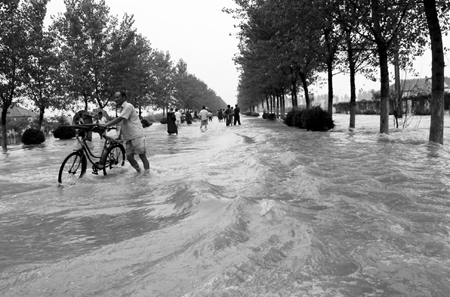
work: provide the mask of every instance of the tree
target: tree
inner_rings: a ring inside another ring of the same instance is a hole
[[[54,36],[49,32],[45,32],[43,28],[43,22],[46,14],[46,10],[41,8],[37,11],[41,14],[36,13],[30,16],[36,20],[32,23],[38,24],[30,33],[28,40],[29,54],[27,62],[24,69],[28,77],[25,81],[24,93],[29,99],[33,101],[39,112],[38,126],[37,129],[40,130],[44,119],[44,114],[46,109],[52,106],[58,106],[58,102],[60,91],[58,88],[58,77],[59,59],[55,50]],[[39,5],[39,3],[33,3],[30,5]]]
[[[87,111],[89,102],[96,102],[100,108],[104,107],[112,97],[109,66],[110,68],[110,62],[108,52],[111,42],[111,34],[115,20],[109,16],[109,9],[104,0],[64,0],[66,7],[66,13],[60,15],[55,21],[53,25],[60,39],[61,49],[61,53],[64,63],[66,87],[72,100],[76,101],[81,97]]]
[[[343,1],[344,5],[339,6],[337,9],[339,10],[337,21],[339,23],[343,38],[343,42],[339,44],[341,53],[338,57],[342,63],[339,63],[338,69],[349,73],[350,93],[350,113],[349,128],[354,130],[356,123],[356,74],[358,71],[370,79],[374,80],[374,67],[371,65],[375,65],[374,59],[376,51],[373,45],[360,35],[356,26],[358,26],[358,21],[352,17],[348,18],[350,16],[354,16],[356,13],[354,6],[348,6],[346,1]],[[348,9],[352,9],[352,12],[348,13]]]
[[[357,20],[357,28],[361,30],[358,33],[369,41],[375,44],[378,57],[378,65],[380,72],[380,92],[381,96],[380,111],[380,133],[389,134],[389,73],[388,66],[389,58],[394,48],[394,41],[397,41],[399,45],[406,47],[416,43],[424,44],[423,39],[422,28],[420,22],[416,22],[417,15],[414,10],[416,3],[414,0],[398,0],[394,1],[380,0],[363,0],[359,1],[353,0],[348,0],[349,5],[353,8],[347,10],[350,14],[347,18]],[[403,28],[408,25],[407,31]]]
[[[153,59],[154,54],[150,42],[133,27],[134,23],[134,17],[125,13],[118,28],[115,29],[112,34],[112,43],[110,55],[110,66],[111,86],[117,91],[125,91],[130,95],[128,96],[133,104],[137,106],[141,115],[143,106],[147,105],[151,105],[152,91],[151,89],[154,84],[152,77]]]
[[[154,102],[156,106],[164,109],[164,114],[166,108],[173,104],[173,97],[172,99],[174,85],[173,84],[173,78],[175,74],[175,70],[173,66],[173,62],[171,61],[171,57],[169,52],[165,52],[158,50],[152,51],[151,62],[151,71],[150,75],[153,82],[150,88],[154,98]]]
[[[340,29],[338,20],[339,14],[339,1],[320,0],[322,1],[311,2],[311,6],[304,5],[302,9],[304,13],[300,14],[305,17],[302,18],[302,36],[309,36],[308,43],[313,51],[317,56],[318,60],[326,65],[328,88],[328,111],[331,117],[332,115],[333,101],[333,72],[335,68],[335,63],[337,59],[337,54],[343,39],[343,31]]]
[[[423,4],[424,6],[424,11],[428,26],[431,44],[432,56],[432,80],[431,119],[429,141],[443,144],[444,120],[444,82],[445,74],[444,76],[445,65],[441,30],[438,17],[436,0],[424,0]],[[443,12],[448,9],[448,7],[444,7]]]
[[[226,105],[219,96],[202,81],[192,74],[187,71],[187,64],[181,58],[175,67],[175,73],[173,77],[173,105],[189,110],[196,109],[200,109],[205,106],[212,110],[216,110],[224,107]]]
[[[2,108],[1,121],[2,145],[3,151],[7,151],[6,136],[6,121],[8,110],[17,100],[17,90],[23,86],[23,82],[27,80],[28,76],[25,70],[28,59],[30,48],[28,45],[28,38],[31,32],[36,28],[40,28],[39,19],[33,16],[45,14],[46,0],[28,0],[22,2],[18,0],[4,0],[0,2],[0,101],[0,107]]]
[[[236,18],[242,19],[240,26],[241,31],[239,35],[241,56],[236,60],[240,65],[248,64],[241,69],[244,71],[251,71],[257,82],[254,86],[260,89],[268,97],[284,98],[285,81],[290,82],[293,107],[298,105],[297,95],[300,82],[304,91],[307,108],[311,105],[308,91],[309,85],[317,79],[317,73],[321,68],[319,60],[311,45],[319,42],[319,35],[316,30],[310,34],[313,22],[311,18],[304,18],[305,14],[310,13],[311,5],[309,1],[287,1],[281,0],[259,1],[252,1],[234,0],[240,8],[226,11],[230,13],[234,13]],[[262,93],[256,90],[254,94]],[[285,76],[280,76],[280,72]]]
[[[151,77],[152,73],[152,54],[153,50],[150,45],[150,42],[143,36],[139,34],[136,34],[134,39],[124,51],[124,54],[129,57],[127,67],[121,74],[127,79],[123,90],[126,90],[130,95],[133,104],[138,107],[140,117],[141,115],[143,106],[151,105],[150,99],[152,94],[151,89],[153,82]]]

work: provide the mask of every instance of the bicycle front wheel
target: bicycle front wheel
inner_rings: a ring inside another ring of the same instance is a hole
[[[66,185],[70,184],[74,184],[76,178],[81,178],[86,171],[87,163],[86,159],[84,155],[78,152],[72,152],[65,158],[61,165],[59,172],[58,179],[58,183]]]
[[[103,162],[104,166],[103,171],[104,175],[107,175],[107,171],[110,171],[115,169],[119,169],[123,167],[125,163],[125,150],[123,146],[119,144],[115,144],[107,148],[103,158],[104,158]]]

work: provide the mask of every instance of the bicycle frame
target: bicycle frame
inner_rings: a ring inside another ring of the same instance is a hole
[[[80,136],[78,131],[76,137],[76,138],[81,147],[81,148],[73,150],[79,152],[82,156],[86,157],[92,165],[93,173],[96,174],[100,168],[97,165],[102,163],[103,155],[106,151],[109,146],[116,141],[112,138],[108,136],[104,133],[99,133],[100,137],[105,140],[100,156],[96,156],[91,150],[86,142],[88,133],[84,133],[86,134],[80,139]],[[84,129],[85,132],[92,131],[92,129],[88,130],[89,129]],[[85,170],[81,173],[85,174]]]

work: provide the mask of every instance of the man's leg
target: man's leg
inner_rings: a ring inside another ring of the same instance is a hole
[[[127,155],[127,159],[133,168],[135,168],[136,171],[139,172],[141,171],[139,164],[137,162],[134,157],[134,154],[129,154],[131,155]]]
[[[150,168],[149,162],[147,158],[145,152],[144,154],[140,154],[139,156],[143,163],[144,168],[145,170],[149,170]]]

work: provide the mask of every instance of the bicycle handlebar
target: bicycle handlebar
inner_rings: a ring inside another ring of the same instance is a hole
[[[109,131],[115,129],[117,129],[117,127],[110,126],[106,127],[104,124],[88,123],[90,124],[85,124],[69,125],[65,127],[67,127],[84,130],[89,130],[100,133],[102,131],[95,131],[96,128]]]

